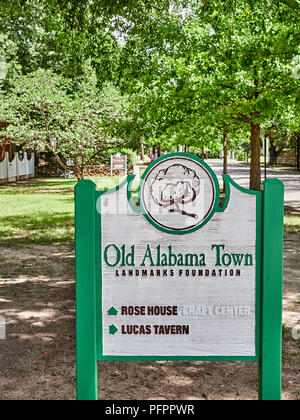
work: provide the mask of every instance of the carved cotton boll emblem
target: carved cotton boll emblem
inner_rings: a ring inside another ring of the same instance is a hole
[[[171,154],[163,159],[157,161],[150,165],[143,175],[141,188],[139,193],[142,212],[144,216],[159,229],[168,231],[175,234],[179,233],[184,234],[199,228],[209,220],[213,215],[217,204],[216,199],[218,188],[218,181],[204,162],[192,155],[183,154],[175,156]]]
[[[195,171],[183,165],[176,164],[170,166],[166,169],[159,171],[154,181],[151,186],[151,194],[153,199],[156,204],[162,207],[167,208],[169,213],[174,213],[179,214],[197,219],[198,217],[196,214],[184,211],[185,205],[194,201],[200,192],[200,180]]]

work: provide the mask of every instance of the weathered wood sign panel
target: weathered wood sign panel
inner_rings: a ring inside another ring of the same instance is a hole
[[[226,185],[226,200],[221,206],[218,180],[209,166],[194,156],[180,153],[163,157],[152,163],[141,179],[138,205],[134,202],[131,192],[132,176],[115,189],[105,192],[97,192],[93,183],[86,181],[78,184],[76,192],[77,248],[77,326],[78,376],[80,382],[95,381],[96,360],[249,360],[261,362],[262,384],[262,398],[278,399],[280,395],[280,343],[281,313],[283,188],[279,180],[267,181],[264,191],[255,192],[243,189],[233,182],[229,176],[224,177]],[[272,231],[276,260],[270,264],[264,259],[270,250],[267,236],[272,234],[265,215],[273,201],[272,218],[277,217],[277,227]],[[278,348],[274,350],[273,361],[263,355],[270,344],[270,322],[273,322],[273,344],[277,338]],[[272,370],[277,372],[276,389],[265,386],[264,375],[268,378],[271,370],[267,363],[273,364]],[[272,304],[276,323],[268,319],[267,306]],[[81,399],[89,397],[79,385]],[[85,226],[80,225],[85,212]],[[269,283],[271,273],[274,284]],[[273,271],[275,263],[279,271]],[[87,363],[91,368],[87,374]],[[86,360],[84,367],[81,358]]]
[[[144,177],[141,190],[141,202],[145,211],[137,212],[129,205],[126,185],[115,192],[101,196],[102,290],[103,356],[256,356],[255,342],[256,304],[260,305],[259,296],[256,300],[256,280],[260,288],[260,276],[256,277],[256,238],[261,235],[260,225],[256,232],[257,210],[261,211],[261,194],[246,194],[232,185],[230,199],[227,208],[210,218],[217,209],[218,184],[213,174],[203,165],[191,158],[173,157],[163,160],[152,167]],[[118,314],[113,316],[109,314],[109,308],[117,308]],[[112,324],[119,330],[114,335],[109,332]],[[199,229],[209,218],[210,222]]]

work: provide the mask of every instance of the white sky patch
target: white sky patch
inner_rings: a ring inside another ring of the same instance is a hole
[[[121,46],[126,45],[128,34],[129,36],[129,31],[133,29],[134,23],[129,21],[125,18],[119,15],[111,19],[107,27],[105,32],[107,33],[113,29],[115,29],[111,33]],[[186,7],[183,6],[182,3],[178,4],[178,2],[170,2],[169,13],[170,16],[174,16],[181,17],[182,24],[186,18],[193,15],[194,11],[192,6]],[[100,16],[96,21],[102,22],[102,18]],[[171,46],[169,43],[169,49]],[[168,50],[168,45],[166,47]]]

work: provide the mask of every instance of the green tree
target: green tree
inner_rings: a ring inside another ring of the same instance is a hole
[[[46,70],[50,69],[54,72],[70,79],[73,83],[72,89],[76,89],[78,78],[83,76],[86,62],[90,63],[97,72],[99,83],[103,83],[112,78],[115,64],[118,59],[119,44],[116,36],[113,35],[113,28],[107,28],[104,21],[105,15],[93,16],[92,2],[60,2],[40,0],[27,0],[21,1],[10,0],[0,4],[0,34],[3,33],[16,47],[16,54],[23,74],[27,74],[42,68]]]
[[[299,95],[299,82],[293,76],[293,57],[298,54],[298,17],[295,11],[298,7],[297,1],[256,1],[246,0],[226,1],[209,0],[202,4],[198,2],[189,2],[189,8],[166,12],[155,29],[148,21],[144,28],[144,32],[138,33],[137,29],[130,33],[121,54],[123,84],[129,92],[134,92],[141,96],[143,115],[156,126],[156,131],[176,130],[176,137],[188,139],[192,130],[202,142],[214,124],[228,127],[240,125],[240,130],[246,131],[245,125],[251,133],[251,153],[250,188],[258,190],[261,182],[260,163],[261,139],[261,125],[270,119],[277,120],[289,109],[295,108]],[[157,23],[153,14],[153,22]],[[146,94],[150,100],[145,99]]]
[[[196,12],[190,22],[190,30],[195,30],[191,42],[191,55],[213,87],[212,100],[216,101],[216,96],[226,105],[227,111],[235,118],[241,118],[248,124],[251,130],[251,150],[250,189],[259,190],[261,181],[260,164],[261,125],[271,118],[276,119],[290,107],[295,106],[296,96],[299,92],[297,81],[292,76],[292,59],[298,53],[297,24],[297,18],[294,13],[298,2],[290,1],[281,2],[275,1],[225,1],[208,1],[206,5]],[[201,24],[204,30],[199,30]]]
[[[96,87],[96,77],[91,76],[88,80],[82,81],[77,92],[73,96],[68,93],[69,81],[49,71],[40,70],[29,75],[22,75],[15,79],[15,87],[8,94],[4,95],[0,105],[0,120],[10,122],[3,134],[2,142],[7,137],[17,144],[37,150],[50,151],[62,169],[67,169],[66,160],[71,159],[74,163],[74,171],[78,180],[83,178],[86,166],[94,163],[108,153],[110,149],[125,142],[113,135],[114,125],[122,117],[123,107],[119,94],[113,87],[107,86],[100,94]]]
[[[12,84],[14,79],[20,72],[20,67],[18,63],[17,56],[17,50],[16,46],[14,42],[8,39],[7,35],[0,32],[0,88],[4,88]]]

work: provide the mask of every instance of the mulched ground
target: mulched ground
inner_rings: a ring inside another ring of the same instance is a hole
[[[9,247],[0,249],[0,315],[5,316],[7,323],[7,340],[0,340],[0,400],[12,399],[17,400],[28,399],[33,400],[76,399],[75,342],[75,295],[74,272],[74,250],[72,246],[50,245],[52,246],[27,246],[18,250]],[[257,399],[258,367],[256,363],[228,362],[99,362],[99,399],[153,399],[158,400],[171,399],[203,400],[220,399]],[[291,338],[291,330],[300,318],[300,234],[286,235],[285,240],[284,304],[284,314],[283,399],[295,400],[300,398],[300,342]]]

